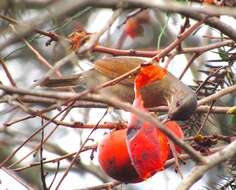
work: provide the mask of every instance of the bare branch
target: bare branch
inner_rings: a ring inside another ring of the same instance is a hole
[[[223,149],[211,155],[206,158],[207,162],[203,164],[195,166],[190,172],[190,174],[182,180],[182,181],[179,185],[176,190],[187,190],[198,180],[210,169],[217,165],[218,164],[227,160],[236,155],[236,141],[234,141],[228,145]]]
[[[234,85],[223,89],[218,92],[216,92],[216,93],[202,99],[198,101],[198,105],[202,105],[214,100],[216,100],[222,97],[223,96],[224,96],[231,93],[236,93],[236,85]]]

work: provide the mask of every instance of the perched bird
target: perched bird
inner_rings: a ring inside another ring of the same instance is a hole
[[[156,80],[140,89],[140,91],[144,101],[144,106],[147,108],[166,105],[169,106],[168,118],[172,120],[185,120],[189,118],[193,113],[196,109],[197,105],[197,100],[196,96],[192,90],[169,72],[167,72],[165,76],[162,80]],[[137,67],[145,62],[145,60],[140,58],[126,57],[117,57],[115,58],[110,58],[100,59],[94,62],[94,67],[89,70],[76,75],[68,76],[60,78],[53,79],[49,79],[45,81],[40,85],[48,87],[57,87],[74,86],[78,91],[82,89],[92,88],[124,74]],[[124,101],[132,103],[134,99],[135,95],[134,90],[134,77],[130,76],[132,77],[125,79],[117,84],[103,88],[100,93],[105,93],[119,98]]]

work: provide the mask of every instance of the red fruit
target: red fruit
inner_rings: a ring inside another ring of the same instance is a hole
[[[181,128],[178,124],[177,122],[173,121],[167,121],[165,124],[165,125],[174,135],[180,139],[184,139],[184,134]],[[182,151],[182,150],[179,146],[175,145],[175,148],[178,153],[181,153]]]
[[[98,158],[100,165],[105,172],[111,177],[117,180],[127,183],[136,183],[142,181],[142,180],[138,175],[131,163],[131,161],[129,157],[128,151],[126,143],[126,135],[127,129],[124,129],[120,130],[114,131],[109,134],[105,135],[105,136],[98,146]]]
[[[105,135],[104,139],[99,143],[98,150],[98,159],[100,164],[102,168],[108,175],[117,180],[127,183],[137,183],[142,181],[146,179],[151,176],[158,171],[164,169],[158,165],[156,170],[151,172],[147,172],[147,173],[144,177],[140,177],[137,172],[135,168],[132,164],[132,162],[129,155],[127,146],[126,141],[126,137],[127,129],[121,129],[123,130],[114,131],[109,134]],[[169,154],[169,148],[168,144],[167,139],[164,135],[157,130],[159,144],[161,148],[159,151],[163,153],[160,154],[162,155],[161,162],[164,162],[167,158]],[[137,152],[136,156],[140,157],[147,152],[152,152],[152,150],[147,150],[143,149],[143,152]],[[140,162],[143,162],[144,165],[149,164],[146,156],[146,159],[141,159]],[[146,146],[140,142],[139,145],[144,148]]]
[[[133,39],[139,35],[142,35],[143,33],[143,29],[142,25],[141,25],[139,20],[135,18],[131,18],[126,22],[125,26],[124,31],[125,34]]]

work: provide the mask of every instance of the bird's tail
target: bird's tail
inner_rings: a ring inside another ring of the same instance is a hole
[[[83,74],[75,74],[77,75],[73,75],[63,76],[59,78],[49,78],[44,81],[40,84],[40,86],[47,87],[72,87],[78,85],[80,79],[82,75]]]

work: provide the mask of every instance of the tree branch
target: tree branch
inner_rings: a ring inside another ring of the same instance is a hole
[[[223,149],[211,155],[206,158],[207,162],[207,163],[200,165],[195,166],[190,172],[190,174],[185,178],[182,181],[179,185],[176,190],[187,190],[198,180],[210,169],[217,165],[218,164],[227,160],[236,155],[236,141],[234,141],[228,145]]]

